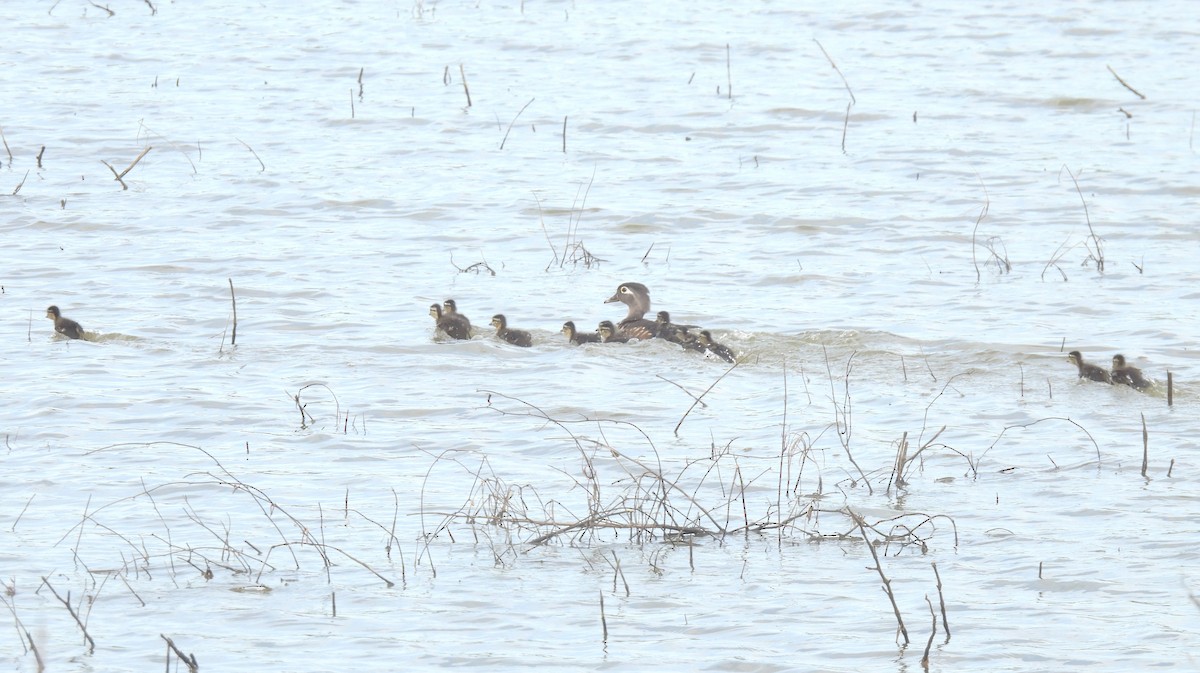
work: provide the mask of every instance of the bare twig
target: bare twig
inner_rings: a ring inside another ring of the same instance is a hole
[[[875,563],[874,568],[867,568],[877,571],[883,584],[883,588],[889,599],[898,623],[898,627],[903,639],[903,644],[908,645],[910,641],[895,597],[890,585],[890,581],[883,572],[880,561],[873,542],[868,538],[862,517],[848,508],[844,510],[849,514],[859,529],[864,543],[870,552]]]
[[[508,136],[515,122],[532,102],[534,102],[535,98],[531,98],[518,112],[510,122],[500,145],[499,149],[503,149]]]
[[[234,286],[230,277],[228,280],[230,288],[232,308],[233,313],[231,339],[231,346],[236,345],[237,316],[236,307],[236,298],[234,292]]]
[[[95,646],[95,642],[88,633],[86,626],[73,608],[68,600],[63,599],[49,582],[45,576],[40,577],[43,582],[51,591],[56,598],[65,606],[80,628],[89,646],[88,649],[89,654],[94,652]]]
[[[257,154],[254,149],[250,147],[247,143],[238,138],[234,138],[240,143],[250,151],[255,158],[260,164],[260,173],[265,171],[265,165]]]
[[[689,407],[675,427],[674,434],[678,437],[679,433],[679,429],[686,418],[690,413],[716,385],[739,365],[739,362],[735,362],[708,387],[700,396],[695,398],[694,402]]]
[[[467,100],[467,106],[468,108],[472,106],[471,98],[469,92],[468,84],[466,79],[464,66],[460,62],[460,73],[464,90]]]
[[[123,190],[127,190],[128,188],[123,179],[140,161],[152,148],[152,146],[147,146],[133,161],[125,170],[119,173],[107,162],[102,160],[103,163],[110,168],[114,175],[114,179],[122,185]]]
[[[168,649],[168,655],[167,670],[171,670],[169,659],[170,653],[173,652],[180,660],[184,662],[188,669],[189,673],[197,673],[198,669],[198,664],[194,655],[188,655],[181,651],[175,644],[172,639],[162,634],[159,635],[166,642]]]
[[[814,40],[833,69],[837,72],[850,96],[852,104],[856,104],[856,99],[847,80],[832,58],[818,40],[814,38]]]
[[[1147,97],[1132,87],[1121,78],[1110,66],[1106,65],[1106,67],[1111,74],[1115,77],[1120,84],[1143,100]]]

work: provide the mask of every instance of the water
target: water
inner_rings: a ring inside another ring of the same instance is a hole
[[[38,670],[26,631],[50,670],[140,670],[163,664],[166,635],[208,669],[633,668],[648,660],[679,670],[911,670],[920,666],[941,579],[951,637],[939,622],[929,662],[937,670],[1192,670],[1197,642],[1195,523],[1197,252],[1194,127],[1198,18],[1183,4],[1092,3],[1085,12],[1019,4],[828,7],[791,5],[504,3],[343,3],[320,7],[229,4],[98,7],[63,1],[48,8],[6,7],[4,137],[14,157],[3,162],[2,425],[6,436],[0,531],[9,630],[0,655],[10,669]],[[557,332],[567,318],[587,329],[622,312],[602,300],[635,279],[678,321],[704,325],[743,356],[736,369],[657,343],[570,348]],[[427,307],[452,296],[479,327],[498,311],[535,336],[533,349],[435,339]],[[1077,381],[1064,353],[1075,348],[1100,365],[1120,351],[1160,383],[1150,394]],[[865,517],[895,595],[912,644],[896,646],[896,619],[847,507]],[[42,313],[53,302],[95,335],[91,343],[56,339]],[[633,527],[582,526],[529,543],[598,509]],[[888,485],[901,439],[914,459],[904,489]],[[85,619],[95,652],[43,578]],[[154,147],[118,184],[102,160],[122,172],[147,145]],[[230,278],[237,294],[237,343],[231,347]],[[734,534],[681,535],[651,523]],[[1165,404],[1166,371],[1175,374],[1175,406]],[[574,242],[602,261],[576,264]],[[1150,465],[1141,476],[1144,416]],[[459,273],[481,261],[496,273]],[[1106,266],[1097,272],[1095,232]]]

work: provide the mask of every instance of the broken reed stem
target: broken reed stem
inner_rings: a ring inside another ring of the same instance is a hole
[[[1148,465],[1148,433],[1144,413],[1141,414],[1142,428],[1143,450],[1143,457],[1141,469],[1141,474],[1144,479],[1147,475]]]
[[[1091,238],[1095,246],[1095,251],[1094,256],[1097,263],[1097,271],[1104,272],[1104,258],[1101,241],[1096,235],[1092,226],[1090,219],[1090,215],[1080,186],[1076,178],[1070,168],[1064,164],[1063,167],[1072,179],[1082,203],[1085,214],[1085,220],[1087,224]]]
[[[36,162],[39,169],[43,168],[42,164],[42,160],[46,147],[42,146],[39,152],[36,156]]]
[[[352,87],[350,90],[350,103],[351,107],[352,119],[356,118],[356,114],[354,102],[354,91]]]
[[[568,116],[564,115],[562,134],[562,150],[564,154],[566,153],[567,137],[567,122]]]
[[[847,104],[844,120],[843,131],[841,139],[841,149],[845,155],[846,152],[846,139],[848,128],[849,115],[853,102]]]
[[[111,17],[115,15],[115,12],[107,7],[99,5],[91,0],[89,0],[89,4],[108,13],[108,16]]]
[[[602,628],[602,641],[607,644],[608,635],[604,604],[603,590],[599,592],[600,602],[600,613]]]
[[[147,146],[133,161],[125,170],[119,173],[108,162],[101,160],[110,170],[114,175],[114,179],[122,185],[123,191],[128,189],[127,184],[123,182],[123,177],[129,173],[152,148],[152,146]]]
[[[924,671],[929,671],[929,656],[933,640],[937,630],[937,619],[931,601],[926,593],[925,598],[930,611],[932,626],[930,634],[922,657],[921,664]]]
[[[817,39],[814,38],[814,41],[818,46],[832,67],[838,74],[851,98],[851,104],[856,104],[856,99],[850,86],[844,75],[840,70],[829,54]]]
[[[467,100],[467,106],[468,108],[472,106],[471,98],[469,92],[468,84],[466,79],[464,66],[460,63],[460,74],[464,90]]]
[[[931,563],[935,575],[936,583],[936,587],[938,591],[940,607],[942,617],[943,627],[946,633],[946,640],[949,641],[951,633],[949,629],[945,603],[942,588],[942,584],[938,570],[935,562]]]
[[[686,418],[690,413],[714,387],[740,364],[736,362],[731,366],[706,389],[700,396],[696,397],[694,401],[683,415],[675,427],[673,432],[677,438],[679,434],[679,429]]]
[[[18,194],[22,188],[27,178],[29,171],[27,170],[19,184],[15,188],[12,194],[14,197]]]
[[[1167,402],[1169,407],[1173,406],[1173,375],[1169,370],[1167,373]]]
[[[12,164],[13,156],[11,150],[8,145],[5,137],[3,131],[2,127],[0,127],[0,141],[2,141],[5,149],[8,156],[8,161],[10,168]]]
[[[95,645],[94,641],[87,631],[86,625],[82,621],[70,604],[68,600],[63,599],[49,582],[45,576],[40,577],[43,582],[51,591],[56,598],[65,606],[80,628],[88,645],[88,654],[94,653]]]
[[[246,143],[239,138],[234,138],[240,143],[250,151],[251,153],[260,164],[260,173],[265,171],[265,165],[255,151]]]
[[[520,110],[514,118],[510,122],[500,145],[499,149],[503,149],[508,136],[512,128],[516,121],[535,99],[536,98],[531,98]],[[565,141],[565,135],[564,137],[564,143]]]
[[[889,599],[898,623],[898,627],[903,638],[903,643],[906,647],[910,641],[896,600],[891,588],[889,580],[884,573],[876,551],[865,530],[863,519],[857,514],[847,508],[847,510],[862,534],[864,542],[872,555],[875,565],[872,569],[876,570],[883,583],[883,588]]]
[[[977,276],[977,284],[982,279],[976,259],[975,249],[976,245],[976,233],[980,224],[987,214],[990,208],[990,198],[986,186],[977,172],[976,175],[985,193],[985,200],[984,205],[979,214],[972,232],[972,260]]]
[[[194,655],[188,655],[182,652],[175,644],[171,638],[167,637],[163,634],[159,634],[167,644],[168,651],[167,656],[167,670],[170,671],[169,655],[173,651],[180,660],[184,662],[188,669],[189,673],[197,673],[198,669],[198,664]]]
[[[234,288],[231,277],[228,280],[230,288],[233,314],[231,342],[231,346],[236,345],[237,316],[236,309],[236,298],[234,292]]]
[[[1132,87],[1121,78],[1111,67],[1106,64],[1108,70],[1116,79],[1120,84],[1143,100],[1147,97]]]

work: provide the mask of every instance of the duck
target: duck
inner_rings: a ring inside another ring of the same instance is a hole
[[[731,349],[713,340],[710,332],[706,330],[702,330],[696,340],[706,351],[718,357],[727,362],[735,362],[735,357]]]
[[[532,338],[529,332],[523,330],[509,329],[507,326],[507,318],[502,314],[497,314],[492,317],[491,323],[496,329],[497,336],[503,340],[513,345],[523,347],[530,347],[532,344]]]
[[[569,342],[575,345],[580,345],[584,343],[589,343],[600,342],[601,340],[598,334],[593,332],[578,332],[573,321],[566,321],[562,328],[562,332],[567,338]]]
[[[658,326],[656,322],[644,318],[651,306],[648,288],[644,284],[633,282],[627,282],[620,285],[615,293],[603,303],[621,302],[627,306],[627,316],[615,325],[621,333],[632,338],[644,339],[653,338],[657,333]]]
[[[471,338],[469,322],[465,323],[455,319],[450,315],[444,314],[441,305],[434,303],[430,306],[429,313],[435,320],[437,329],[454,339],[467,340]]]
[[[57,333],[65,336],[71,339],[83,339],[84,331],[81,325],[76,321],[63,317],[59,308],[55,305],[50,305],[46,312],[46,317],[54,320],[54,328]]]
[[[1151,383],[1143,375],[1140,369],[1126,364],[1125,357],[1121,354],[1115,354],[1112,359],[1111,381],[1115,384],[1120,384],[1127,385],[1138,390],[1144,390],[1150,387]]]
[[[1107,383],[1112,383],[1112,379],[1109,373],[1102,368],[1098,366],[1090,364],[1084,362],[1082,355],[1079,351],[1071,351],[1068,355],[1068,360],[1077,365],[1080,379],[1087,379],[1098,382]]]
[[[601,343],[627,343],[631,338],[622,332],[619,332],[612,322],[607,320],[599,323],[598,328],[598,335]]]

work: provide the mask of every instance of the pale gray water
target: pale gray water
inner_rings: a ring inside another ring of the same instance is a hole
[[[1197,551],[1198,202],[1194,118],[1200,103],[1200,16],[1189,3],[833,5],[773,3],[204,3],[111,4],[115,17],[83,1],[5,6],[3,154],[0,356],[5,469],[0,481],[0,578],[9,589],[0,658],[9,669],[37,671],[26,630],[51,670],[139,671],[163,665],[165,634],[209,670],[598,669],[797,671],[919,670],[940,571],[952,635],[934,636],[931,670],[1195,670],[1200,616]],[[567,318],[588,329],[623,312],[601,302],[625,280],[643,281],[677,321],[706,325],[744,357],[673,433],[693,399],[660,376],[700,394],[727,368],[658,342],[573,349],[556,332]],[[536,536],[586,516],[591,485],[602,507],[647,503],[648,468],[679,482],[660,521],[727,529],[820,511],[750,534],[665,541],[657,531],[576,530],[534,548]],[[435,340],[427,306],[452,296],[481,329],[499,311],[538,340],[528,351],[499,344],[484,331],[469,343]],[[1077,381],[1063,351],[1075,348],[1100,365],[1119,351],[1161,383],[1174,372],[1177,399]],[[917,526],[926,549],[898,541],[878,548],[913,643],[897,647],[894,618],[868,553],[841,507],[883,524]],[[913,453],[944,426],[899,490],[887,488],[898,442],[906,432]],[[92,343],[57,340],[43,311],[52,302],[98,337]],[[571,232],[603,263],[555,265]],[[1083,205],[1065,166],[1075,175],[1108,264],[1096,272]],[[94,654],[42,576],[86,619]],[[229,277],[238,289],[238,345],[229,346]],[[835,59],[856,97],[841,146],[848,92],[813,38]],[[154,147],[119,186],[101,160],[122,170],[148,145]],[[447,515],[495,515],[503,502],[523,526]],[[560,420],[606,419],[619,422],[546,424],[523,401]],[[1141,477],[1143,414],[1148,432],[1149,478]],[[457,272],[484,260],[497,275]],[[473,105],[467,108],[458,65],[465,67]],[[312,541],[330,545],[328,574]],[[1013,264],[1000,273],[985,243]],[[313,420],[301,427],[297,391]],[[1105,65],[1148,98],[1123,88]]]

